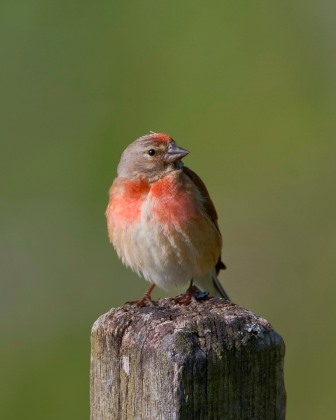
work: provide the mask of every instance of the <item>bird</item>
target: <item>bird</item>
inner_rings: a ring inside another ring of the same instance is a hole
[[[151,283],[150,287],[141,300],[129,302],[144,306],[152,303],[151,294],[155,286],[165,290],[178,286],[188,285],[186,292],[176,302],[187,305],[198,291],[204,291],[213,296],[230,300],[218,278],[219,270],[226,268],[221,259],[222,237],[218,224],[217,212],[204,183],[196,173],[184,165],[182,159],[188,155],[189,151],[177,145],[173,138],[166,134],[150,132],[130,143],[122,153],[117,169],[117,174],[109,191],[109,199],[106,211],[107,229],[109,238],[123,264]]]

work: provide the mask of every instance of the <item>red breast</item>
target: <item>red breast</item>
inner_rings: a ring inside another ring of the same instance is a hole
[[[149,183],[143,179],[130,180],[117,178],[112,185],[109,192],[110,198],[106,213],[109,224],[113,221],[120,226],[127,225],[140,219],[141,208],[144,201],[145,200],[150,189]]]
[[[197,200],[196,190],[190,182],[181,182],[181,178],[178,171],[167,176],[152,184],[150,191],[151,199],[151,207],[153,215],[159,224],[168,224],[181,225],[184,223],[190,222],[200,214],[199,209],[200,204]]]

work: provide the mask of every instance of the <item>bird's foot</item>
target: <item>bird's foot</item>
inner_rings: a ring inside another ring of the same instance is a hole
[[[155,285],[154,283],[145,294],[142,299],[138,300],[131,301],[127,301],[126,304],[128,304],[137,305],[138,307],[153,306],[154,306],[154,302],[151,297],[152,290],[154,289]]]
[[[174,298],[174,302],[183,305],[188,305],[193,301],[202,300],[208,297],[208,292],[204,292],[200,290],[200,289],[193,285],[191,285],[187,290],[186,292]]]
[[[128,301],[125,303],[128,304],[135,305],[139,307],[154,306],[154,301],[150,298],[152,297],[148,296],[145,295],[142,299],[138,300]]]
[[[193,299],[193,295],[187,291],[187,292],[184,293],[178,296],[173,299],[175,303],[182,305],[189,305]]]

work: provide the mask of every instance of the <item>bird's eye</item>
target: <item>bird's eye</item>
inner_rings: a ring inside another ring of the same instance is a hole
[[[150,156],[154,156],[156,152],[155,151],[154,149],[150,149],[149,151],[148,149],[148,153]]]

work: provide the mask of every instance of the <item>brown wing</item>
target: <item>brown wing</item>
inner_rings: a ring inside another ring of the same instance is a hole
[[[207,213],[214,224],[220,234],[220,230],[218,224],[218,217],[217,212],[213,203],[211,199],[208,191],[204,183],[198,175],[193,171],[187,167],[184,166],[182,169],[185,175],[186,175],[191,179],[198,189],[204,199],[204,207]],[[215,267],[216,271],[216,274],[218,274],[220,270],[226,268],[225,264],[221,261],[221,257],[219,257],[218,261]]]
[[[204,207],[210,218],[213,222],[218,230],[219,232],[218,222],[217,224],[218,216],[215,207],[211,199],[207,189],[205,185],[201,179],[195,172],[190,169],[186,167],[183,167],[183,172],[191,179],[198,189],[204,199]]]

